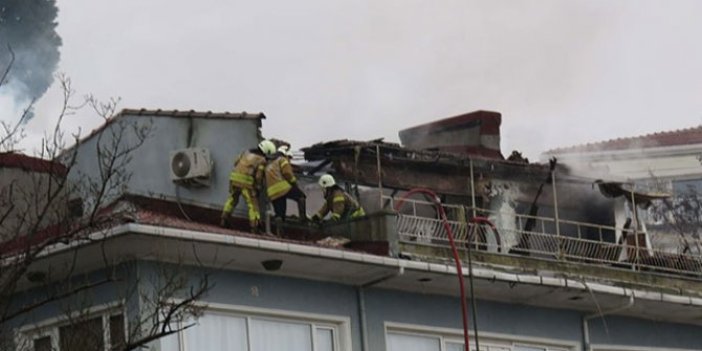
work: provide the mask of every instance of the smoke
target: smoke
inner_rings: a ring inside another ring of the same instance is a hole
[[[0,0],[0,75],[7,74],[0,88],[0,101],[11,101],[14,105],[15,118],[19,118],[22,112],[45,93],[53,81],[53,74],[56,68],[60,57],[59,48],[62,41],[56,30],[57,24],[56,20],[58,11],[55,0]],[[32,118],[34,113],[30,110],[25,117],[23,123]]]

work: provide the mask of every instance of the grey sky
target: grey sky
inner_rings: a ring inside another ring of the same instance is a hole
[[[59,70],[69,75],[79,92],[91,92],[102,98],[121,96],[121,107],[263,112],[269,117],[264,123],[264,136],[290,140],[296,149],[319,141],[346,138],[365,140],[380,137],[396,142],[398,129],[478,109],[496,110],[503,114],[502,135],[503,154],[518,148],[534,159],[544,149],[597,140],[695,126],[702,122],[702,1],[588,1],[314,0],[288,1],[59,0],[58,31],[63,40]],[[55,85],[37,106],[37,117],[27,126],[34,140],[55,114],[59,100]],[[69,129],[80,125],[85,133],[102,123],[85,111],[69,120]]]

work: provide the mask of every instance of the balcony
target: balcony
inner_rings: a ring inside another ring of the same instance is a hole
[[[470,256],[475,264],[497,267],[506,271],[522,271],[545,275],[564,277],[588,277],[607,280],[626,285],[643,285],[678,291],[682,289],[699,289],[698,285],[702,278],[702,257],[696,254],[680,252],[680,248],[671,251],[668,239],[666,250],[659,249],[656,241],[651,242],[643,232],[630,228],[620,228],[553,218],[511,213],[507,214],[469,206],[443,204],[447,225],[453,234],[455,244],[464,261]],[[396,240],[397,253],[401,257],[425,261],[449,261],[451,257],[451,248],[444,220],[439,218],[434,203],[425,200],[401,199],[385,196],[384,200],[388,207],[396,210],[390,220],[395,220],[396,235],[389,233],[388,240]],[[507,215],[514,219],[514,225],[509,227],[497,225],[488,219],[501,215]],[[621,240],[615,242],[613,234],[621,232]],[[593,241],[591,233],[598,233],[598,238]],[[530,221],[530,230],[523,230]],[[589,238],[584,237],[584,233],[590,233]]]

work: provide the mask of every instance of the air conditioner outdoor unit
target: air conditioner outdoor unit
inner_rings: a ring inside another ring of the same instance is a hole
[[[170,155],[170,168],[172,181],[184,185],[208,186],[212,168],[212,162],[209,150],[205,148],[189,148],[172,151]]]

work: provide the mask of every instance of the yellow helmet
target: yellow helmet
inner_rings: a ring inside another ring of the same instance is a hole
[[[266,139],[266,140],[261,141],[258,145],[259,150],[265,154],[263,155],[269,156],[273,155],[276,151],[276,147],[274,143],[271,141]]]
[[[323,174],[319,179],[318,184],[323,188],[327,188],[335,185],[336,184],[335,180],[333,176],[329,174]]]

